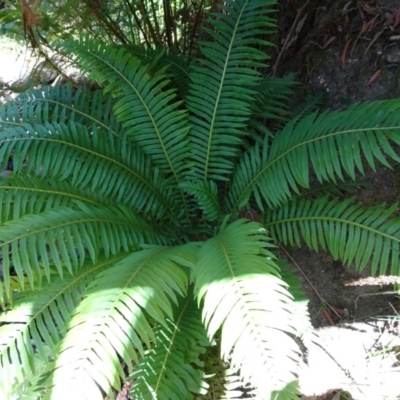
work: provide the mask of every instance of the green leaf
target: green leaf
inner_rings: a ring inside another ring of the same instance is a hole
[[[313,201],[302,199],[295,201],[275,210],[269,210],[265,215],[267,222],[265,226],[277,241],[287,244],[301,246],[302,240],[312,249],[317,251],[321,248],[330,252],[335,259],[341,259],[343,263],[350,266],[353,262],[359,272],[370,264],[372,274],[384,275],[388,272],[396,276],[400,274],[400,218],[393,218],[397,210],[397,204],[392,205],[389,209],[385,210],[385,205],[366,207],[359,203],[353,205],[353,199],[341,200],[337,199],[331,200],[325,197]]]
[[[268,249],[271,245],[264,229],[260,224],[239,220],[227,226],[215,237],[206,241],[199,253],[197,265],[193,272],[193,277],[195,284],[195,294],[199,303],[203,301],[203,318],[209,337],[213,337],[217,330],[221,329],[221,353],[223,359],[230,362],[232,370],[240,372],[241,379],[264,394],[267,399],[269,393],[283,387],[294,379],[297,367],[294,360],[298,359],[300,351],[292,336],[296,334],[294,326],[296,309],[284,282],[279,277],[278,266],[273,260],[273,256]]]
[[[253,2],[246,0],[228,0],[222,5],[209,21],[215,30],[205,28],[206,32],[213,38],[211,42],[202,42],[200,50],[205,58],[198,61],[202,66],[194,66],[191,73],[192,81],[187,98],[187,107],[190,112],[190,122],[193,127],[191,131],[192,144],[194,152],[193,159],[195,163],[193,174],[196,179],[226,180],[234,165],[234,161],[238,156],[240,147],[247,123],[251,114],[251,107],[250,103],[255,92],[254,87],[260,80],[260,75],[255,68],[264,66],[263,62],[267,57],[265,53],[257,49],[255,44],[266,45],[270,43],[257,37],[270,33],[274,23],[267,15],[272,10],[268,7],[276,2],[271,0]]]
[[[92,398],[100,395],[99,387],[109,394],[112,387],[119,390],[120,386],[120,379],[124,377],[120,359],[124,361],[131,371],[131,359],[138,363],[138,354],[144,355],[143,343],[149,348],[156,338],[151,325],[154,321],[168,329],[166,317],[173,319],[172,303],[178,304],[177,295],[183,296],[187,289],[187,276],[171,259],[180,248],[154,247],[152,248],[135,252],[98,275],[89,286],[85,298],[78,307],[69,326],[69,331],[59,346],[56,367],[52,380],[55,384],[48,393],[50,399],[65,395]]]
[[[177,400],[194,398],[191,393],[206,394],[208,386],[204,380],[204,374],[201,369],[204,363],[198,358],[206,351],[205,347],[210,345],[204,328],[201,322],[201,314],[191,295],[180,302],[179,306],[174,308],[174,320],[166,319],[166,326],[160,326],[155,329],[156,347],[146,352],[144,358],[137,364],[131,377],[134,383],[132,394],[136,399],[164,399]]]
[[[231,189],[228,195],[229,210],[237,210],[249,192],[253,192],[259,208],[264,209],[265,202],[269,207],[276,207],[284,203],[295,194],[300,194],[300,187],[309,188],[310,164],[319,182],[329,182],[343,181],[345,174],[354,180],[357,172],[364,173],[363,157],[371,168],[375,170],[375,160],[390,168],[389,160],[400,161],[392,146],[400,143],[400,121],[397,116],[400,111],[400,104],[397,99],[355,105],[344,111],[327,111],[320,114],[314,113],[298,121],[297,118],[288,123],[280,132],[276,134],[270,148],[267,142],[262,149],[257,144],[245,154],[235,171]]]

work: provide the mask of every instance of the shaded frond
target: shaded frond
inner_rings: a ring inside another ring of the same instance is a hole
[[[67,276],[63,279],[54,275],[51,284],[45,282],[40,290],[23,292],[19,293],[12,309],[0,313],[0,361],[2,376],[0,383],[0,395],[2,399],[11,398],[19,384],[29,386],[34,377],[39,375],[37,368],[44,361],[50,362],[54,356],[54,348],[58,342],[67,331],[67,326],[76,307],[83,298],[86,288],[86,284],[92,280],[95,274],[114,264],[124,256],[98,260],[96,264],[91,263],[84,266],[73,276]],[[41,373],[48,373],[50,368],[44,368]]]
[[[292,120],[276,135],[269,149],[265,145],[263,149],[257,146],[246,153],[236,169],[228,199],[229,209],[237,210],[253,192],[259,207],[264,210],[264,202],[270,207],[275,207],[285,202],[295,193],[299,194],[299,187],[309,188],[310,164],[319,182],[343,180],[345,174],[352,179],[356,179],[356,172],[364,173],[364,160],[374,171],[376,161],[390,168],[389,160],[400,161],[392,146],[400,143],[400,102],[396,99],[355,105],[344,111],[327,111],[320,114],[314,113],[298,121],[297,119]]]
[[[274,0],[265,0],[258,2],[253,2],[246,0],[227,0],[219,9],[209,21],[214,30],[204,28],[214,41],[201,43],[201,51],[205,59],[198,60],[202,66],[194,66],[191,73],[192,81],[187,98],[187,106],[190,112],[190,121],[192,125],[191,135],[194,154],[193,159],[195,163],[193,172],[196,179],[226,180],[228,175],[233,168],[234,162],[240,150],[241,138],[245,133],[245,129],[251,113],[251,102],[255,92],[254,87],[260,80],[260,75],[254,68],[264,66],[263,61],[267,58],[267,54],[255,48],[255,44],[270,45],[266,40],[257,39],[257,36],[269,33],[274,25],[273,20],[266,15],[272,11],[267,6],[275,4]]]
[[[310,114],[322,109],[326,108],[327,102],[327,93],[324,91],[318,91],[311,95],[306,96],[306,97],[302,102],[298,104],[294,107],[292,109],[288,115],[288,119],[295,119],[300,120]]]
[[[273,260],[273,255],[268,250],[269,240],[260,224],[239,219],[225,228],[215,237],[207,241],[200,250],[196,267],[193,271],[193,277],[195,284],[195,293],[199,302],[203,301],[203,319],[210,338],[221,328],[221,351],[223,359],[230,362],[232,370],[239,371],[242,381],[266,395],[274,390],[278,390],[293,380],[297,367],[294,361],[299,358],[299,348],[291,335],[295,335],[293,302],[284,282],[279,277],[278,267]]]
[[[288,119],[290,101],[293,94],[293,87],[298,84],[294,79],[294,74],[283,77],[265,76],[255,89],[256,90],[255,99],[252,105],[252,113],[254,117],[260,117],[269,120],[279,120],[284,121]]]
[[[72,274],[85,260],[89,256],[94,263],[102,251],[107,257],[111,254],[117,254],[122,250],[128,251],[144,243],[165,244],[170,240],[161,235],[149,222],[134,214],[129,209],[113,207],[92,207],[80,204],[79,209],[72,209],[68,207],[59,207],[55,209],[47,210],[39,214],[28,214],[19,219],[7,222],[0,227],[0,249],[3,255],[9,254],[8,258],[3,256],[3,276],[7,298],[10,299],[10,268],[13,267],[20,280],[21,286],[24,284],[26,275],[32,288],[36,287],[40,281],[43,267],[48,280],[50,280],[50,264],[54,264],[57,268],[59,275],[63,276],[66,270]],[[0,297],[4,298],[2,291],[3,285],[0,285]]]
[[[79,42],[71,42],[64,47],[76,55],[76,61],[83,70],[89,73],[89,77],[101,85],[105,85],[105,90],[112,93],[117,99],[113,109],[117,119],[123,123],[130,138],[148,154],[164,173],[173,175],[177,183],[186,172],[187,167],[185,159],[190,151],[187,138],[188,128],[186,112],[178,109],[179,103],[174,101],[175,95],[174,90],[163,90],[168,83],[162,70],[156,75],[151,77],[138,59],[123,49],[117,49],[86,40]]]
[[[365,207],[360,204],[353,204],[353,199],[340,200],[336,199],[320,198],[313,201],[302,199],[290,203],[275,210],[270,210],[266,212],[267,221],[265,226],[275,239],[286,244],[301,246],[302,240],[312,249],[316,251],[321,248],[330,252],[335,260],[340,259],[346,265],[354,264],[359,271],[363,269],[370,263],[373,275],[378,271],[382,276],[388,272],[396,276],[400,274],[400,218],[393,218],[397,208],[397,203],[385,211],[385,205],[370,207]]]
[[[176,89],[179,98],[183,98],[187,93],[190,81],[190,77],[189,73],[190,63],[187,57],[182,54],[169,51],[166,47],[162,47],[155,49],[150,49],[146,47],[138,45],[125,45],[124,48],[136,57],[141,60],[142,63],[148,67],[150,73],[159,71],[161,68],[165,69],[166,76],[171,79],[171,82]]]
[[[186,293],[187,285],[187,275],[171,260],[176,252],[176,248],[155,247],[135,252],[98,275],[88,288],[85,298],[76,310],[69,327],[67,334],[58,349],[59,353],[56,362],[56,369],[49,383],[54,385],[49,392],[48,398],[68,397],[76,399],[88,398],[93,399],[102,398],[100,388],[109,394],[112,387],[119,390],[120,384],[119,379],[125,376],[121,366],[121,358],[132,373],[132,361],[139,362],[138,356],[144,356],[144,346],[149,348],[156,340],[151,323],[155,322],[168,328],[165,318],[173,318],[172,303],[178,304],[177,297]]]
[[[203,363],[199,358],[206,350],[206,346],[210,345],[203,325],[201,321],[201,313],[191,295],[180,302],[179,307],[174,307],[174,320],[166,319],[166,326],[160,326],[155,330],[156,346],[152,349],[146,352],[144,358],[135,366],[133,375],[131,377],[134,383],[132,394],[135,399],[160,399],[170,400],[193,399],[192,393],[201,394],[206,394],[208,385],[204,381]]]
[[[221,212],[219,200],[218,195],[218,188],[214,181],[186,181],[181,183],[181,187],[188,193],[196,198],[198,203],[198,207],[203,210],[206,220],[211,221],[217,219]]]
[[[125,138],[116,137],[110,132],[89,131],[84,125],[69,122],[68,124],[24,125],[24,127],[10,127],[4,130],[0,141],[0,168],[5,169],[8,160],[12,158],[14,171],[26,173],[31,172],[44,178],[50,177],[62,180],[67,179],[71,185],[83,189],[88,189],[102,195],[140,211],[149,212],[160,217],[168,210],[174,216],[177,199],[174,203],[174,195],[179,197],[179,190],[167,190],[165,186],[168,181],[162,176],[157,168],[152,167],[150,158],[144,154]]]

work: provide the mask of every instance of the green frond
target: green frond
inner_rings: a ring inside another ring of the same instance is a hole
[[[4,170],[9,159],[13,160],[14,171],[26,173],[31,172],[44,178],[50,176],[59,180],[67,180],[74,187],[96,191],[98,195],[107,197],[139,211],[147,212],[160,217],[168,211],[173,216],[176,212],[174,208],[180,203],[174,198],[179,195],[179,190],[166,189],[169,180],[162,176],[159,170],[153,166],[149,157],[124,138],[115,137],[111,132],[100,132],[93,126],[93,131],[89,131],[87,127],[73,122],[67,124],[49,124],[32,126],[25,123],[23,127],[9,127],[2,132],[0,143],[0,168]]]
[[[72,88],[69,84],[64,86],[46,87],[39,90],[34,90],[20,95],[13,101],[0,106],[0,125],[4,128],[7,126],[22,126],[23,122],[31,125],[51,123],[67,123],[71,121],[87,126],[90,130],[94,125],[99,131],[111,132],[116,136],[123,135],[125,131],[121,123],[117,122],[115,117],[112,112],[112,108],[114,101],[110,95],[103,95],[100,90],[94,91],[81,87],[77,89]]]
[[[123,49],[117,49],[86,40],[80,42],[72,42],[64,46],[68,51],[72,51],[76,56],[76,61],[83,70],[89,73],[89,77],[101,85],[105,85],[105,90],[112,93],[117,99],[113,109],[117,119],[122,122],[130,138],[148,154],[164,173],[173,175],[177,183],[186,173],[186,159],[190,150],[187,135],[189,127],[186,112],[178,109],[179,102],[174,102],[175,95],[173,90],[163,90],[168,83],[163,72],[151,77],[146,69],[136,57]]]
[[[44,179],[37,177],[24,174],[17,175],[11,172],[6,179],[0,177],[0,225],[12,219],[17,219],[27,214],[37,214],[49,209],[61,206],[68,206],[74,208],[77,201],[97,206],[112,205],[112,201],[90,190],[72,187],[65,181],[56,180],[49,178]]]
[[[203,319],[210,338],[221,328],[221,351],[223,359],[230,362],[232,370],[239,371],[242,381],[261,392],[268,398],[267,393],[280,389],[293,380],[297,367],[294,360],[298,359],[300,351],[292,336],[296,334],[293,302],[284,282],[280,279],[277,264],[273,261],[274,257],[268,249],[271,245],[265,231],[260,224],[239,219],[225,228],[215,237],[207,241],[200,250],[196,267],[193,271],[193,277],[195,284],[195,293],[199,303],[203,300]]]
[[[143,343],[148,349],[156,339],[152,326],[154,322],[168,328],[165,318],[173,319],[172,303],[178,304],[177,296],[186,294],[188,280],[187,275],[171,260],[177,252],[176,248],[154,247],[153,248],[134,252],[110,268],[100,273],[89,285],[85,298],[77,308],[68,327],[68,332],[60,344],[57,353],[56,368],[49,383],[52,387],[47,395],[49,399],[64,397],[82,399],[103,399],[100,388],[110,395],[111,388],[120,389],[120,382],[125,376],[121,366],[121,359],[125,362],[128,368],[132,373],[132,360],[139,363],[139,357],[144,355]]]
[[[218,188],[215,182],[211,181],[202,181],[198,180],[196,181],[188,181],[182,182],[180,186],[184,189],[185,192],[189,194],[194,196],[197,200],[199,209],[203,210],[206,220],[211,221],[215,221],[221,213],[220,204],[218,196]]]
[[[2,368],[2,378],[0,382],[0,395],[1,399],[11,398],[11,394],[20,386],[29,386],[34,377],[39,375],[37,368],[46,360],[48,364],[54,357],[54,349],[57,343],[67,331],[67,327],[76,307],[83,298],[86,288],[86,284],[92,280],[94,275],[119,261],[123,256],[106,259],[101,259],[95,264],[87,264],[73,276],[68,276],[63,279],[54,275],[51,284],[45,282],[40,290],[22,292],[18,293],[12,309],[0,313],[0,364]],[[41,373],[48,373],[49,369],[45,367]]]
[[[235,171],[231,188],[228,198],[229,209],[236,210],[253,193],[259,208],[264,209],[265,202],[271,208],[282,204],[292,197],[293,193],[299,194],[299,187],[309,188],[310,164],[319,182],[343,180],[345,174],[354,180],[357,172],[364,173],[364,160],[374,171],[376,161],[390,168],[389,160],[400,161],[393,148],[393,144],[400,144],[400,102],[396,99],[355,105],[344,111],[327,111],[320,114],[314,113],[300,120],[291,120],[275,137],[269,149],[266,144],[262,150],[258,145],[246,153]]]
[[[205,347],[210,345],[203,325],[201,321],[201,314],[191,295],[180,301],[179,307],[174,307],[174,320],[166,319],[166,326],[160,326],[155,330],[156,346],[152,349],[146,352],[144,357],[135,367],[131,378],[134,384],[131,394],[135,399],[150,400],[155,398],[169,400],[194,399],[192,393],[201,394],[206,394],[208,386],[204,380],[204,374],[201,369],[204,363],[198,358],[206,351]]]
[[[396,276],[400,274],[400,218],[394,218],[397,207],[397,203],[385,211],[385,205],[370,207],[364,207],[361,203],[353,204],[353,199],[340,200],[336,199],[320,198],[315,200],[302,199],[290,203],[275,210],[268,210],[265,216],[267,221],[265,227],[277,241],[287,244],[301,246],[302,240],[312,249],[317,251],[321,248],[330,252],[335,260],[340,259],[346,265],[354,264],[359,271],[370,265],[372,274],[378,272],[383,275],[389,272]]]
[[[252,113],[253,117],[256,117],[269,120],[279,120],[284,121],[288,119],[289,112],[289,106],[291,103],[291,98],[294,94],[292,88],[299,83],[294,80],[294,74],[290,74],[284,77],[265,76],[256,88],[255,87],[256,92],[254,101],[252,105]]]
[[[327,104],[327,93],[324,91],[317,91],[317,92],[307,96],[302,102],[294,106],[288,115],[288,119],[295,119],[300,120],[306,116],[319,110],[326,108]]]
[[[0,298],[4,300],[4,294],[10,300],[10,270],[12,266],[19,278],[22,288],[27,275],[31,288],[39,286],[42,275],[40,267],[43,267],[48,281],[50,278],[50,264],[54,264],[57,268],[59,274],[62,278],[66,270],[72,274],[85,260],[89,256],[94,263],[101,252],[108,256],[112,254],[118,254],[121,250],[128,251],[138,246],[142,243],[165,244],[170,240],[161,235],[149,222],[134,214],[128,209],[120,207],[96,207],[78,204],[78,209],[62,207],[45,211],[39,214],[28,214],[19,219],[10,221],[0,226],[0,249],[3,255],[10,255],[3,258],[3,274],[5,293],[1,292],[4,285],[0,285]]]
[[[274,0],[265,0],[257,2],[253,2],[246,0],[229,0],[219,6],[219,10],[209,21],[214,30],[205,28],[206,32],[212,37],[213,41],[201,42],[201,51],[205,59],[198,60],[202,66],[194,66],[191,73],[192,81],[187,98],[187,107],[190,112],[190,121],[192,126],[191,139],[194,153],[193,158],[194,163],[193,174],[196,179],[226,180],[233,167],[238,154],[247,123],[251,114],[251,102],[255,93],[254,86],[260,82],[260,74],[256,71],[256,67],[262,67],[267,55],[254,46],[258,44],[263,46],[271,44],[256,37],[269,33],[274,25],[273,20],[266,15],[272,11],[267,7],[276,3]]]
[[[181,54],[169,51],[166,47],[162,47],[155,49],[150,49],[144,46],[138,45],[125,45],[127,46],[122,46],[125,50],[131,53],[140,60],[145,65],[146,65],[151,75],[164,68],[167,77],[171,79],[171,83],[177,90],[178,98],[184,98],[188,90],[190,79],[189,71],[190,65],[188,58]]]

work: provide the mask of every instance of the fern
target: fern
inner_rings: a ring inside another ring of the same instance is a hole
[[[290,78],[264,78],[259,71],[268,57],[264,50],[275,21],[270,17],[272,0],[229,0],[215,8],[204,30],[209,39],[192,51],[202,56],[188,63],[187,54],[177,54],[161,45],[147,50],[135,45],[108,45],[89,38],[62,43],[59,48],[69,55],[93,85],[89,88],[55,87],[29,92],[0,107],[0,248],[2,260],[0,280],[0,397],[103,399],[106,395],[113,399],[124,384],[136,399],[187,399],[203,397],[209,388],[207,354],[218,353],[225,368],[225,398],[297,399],[300,350],[299,341],[311,328],[306,299],[292,267],[280,260],[276,245],[305,245],[316,251],[323,250],[345,263],[361,270],[370,265],[372,272],[399,274],[400,220],[397,216],[397,205],[366,207],[340,195],[358,187],[356,178],[379,163],[389,167],[400,160],[395,148],[400,143],[399,99],[355,105],[344,111],[316,111],[320,98],[308,99],[303,106],[290,107],[294,81]],[[143,38],[158,44],[158,28],[150,29],[154,16],[141,26]],[[172,29],[165,36],[169,45],[175,34]]]

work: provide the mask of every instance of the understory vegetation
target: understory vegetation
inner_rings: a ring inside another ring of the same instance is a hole
[[[305,297],[294,269],[279,257],[279,246],[303,246],[331,253],[335,260],[380,274],[400,275],[400,222],[397,205],[365,207],[349,195],[365,169],[400,162],[396,149],[400,142],[400,100],[392,100],[353,105],[344,111],[318,111],[315,98],[298,105],[292,101],[296,84],[291,76],[273,77],[261,74],[268,61],[269,37],[275,31],[274,0],[228,0],[212,7],[208,21],[203,24],[202,40],[183,41],[185,29],[151,31],[157,18],[151,19],[146,29],[131,22],[141,33],[132,32],[134,39],[114,40],[109,31],[77,39],[72,36],[51,46],[71,59],[91,85],[46,87],[25,93],[0,108],[0,249],[2,257],[0,296],[0,399],[113,399],[124,385],[134,399],[178,399],[206,398],[210,388],[210,362],[217,352],[225,369],[221,398],[241,398],[244,391],[250,399],[298,399],[298,375],[302,360],[301,336],[312,329]]]

